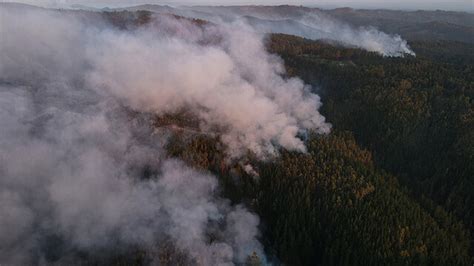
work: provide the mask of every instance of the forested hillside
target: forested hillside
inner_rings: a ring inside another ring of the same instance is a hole
[[[436,42],[413,43],[412,48],[418,53],[417,57],[397,58],[385,58],[358,50],[339,48],[324,44],[284,35],[274,35],[269,42],[270,49],[283,57],[291,75],[297,75],[310,82],[322,93],[325,104],[323,111],[337,130],[348,130],[353,133],[357,142],[371,151],[376,165],[396,175],[402,184],[416,200],[422,204],[426,196],[462,220],[467,227],[473,230],[473,212],[474,170],[472,162],[474,158],[474,71],[472,66],[473,58],[470,46],[457,43],[450,43],[451,49],[446,49],[447,44]]]
[[[474,91],[472,46],[461,42],[440,41],[411,42],[417,57],[394,58],[384,57],[377,54],[287,35],[270,35],[267,40],[268,51],[282,56],[289,76],[299,76],[322,96],[323,112],[333,126],[333,132],[326,136],[311,134],[307,138],[308,154],[280,150],[281,156],[272,161],[262,162],[251,153],[237,161],[229,161],[218,135],[199,131],[192,116],[184,111],[156,118],[155,126],[170,133],[172,137],[167,148],[170,157],[179,158],[203,171],[210,171],[218,176],[223,188],[221,193],[236,204],[245,203],[262,218],[262,239],[271,262],[292,265],[336,264],[355,265],[406,264],[415,265],[465,265],[472,262],[473,199],[474,113],[473,103]],[[256,263],[259,259],[249,257],[249,263]]]
[[[107,12],[49,10],[43,14],[26,12],[25,21],[18,19],[22,6],[5,11],[5,30],[13,41],[1,40],[0,47],[6,51],[0,73],[0,120],[7,130],[0,131],[0,147],[6,151],[0,158],[0,210],[8,214],[1,217],[0,242],[0,265],[175,265],[473,265],[474,250],[474,48],[468,43],[446,40],[421,40],[408,42],[417,56],[401,52],[390,55],[377,50],[363,50],[336,40],[315,41],[284,34],[263,34],[231,25],[222,26],[202,20],[165,13],[126,10]],[[42,36],[34,26],[42,23],[52,28]],[[34,36],[42,46],[29,42]]]
[[[281,151],[281,156],[274,162],[263,163],[256,161],[250,153],[246,161],[255,169],[255,174],[247,174],[243,163],[227,166],[224,153],[220,152],[218,139],[194,134],[178,137],[169,148],[170,154],[179,157],[201,169],[208,169],[219,175],[222,183],[226,184],[224,193],[236,202],[245,202],[259,214],[264,223],[264,239],[269,253],[290,265],[338,264],[355,265],[405,264],[416,265],[466,265],[472,261],[472,215],[474,128],[472,48],[462,43],[430,42],[416,42],[411,45],[418,53],[417,57],[388,58],[356,49],[351,49],[286,35],[272,35],[267,42],[269,50],[283,57],[289,76],[300,76],[322,95],[324,113],[335,129],[329,136],[310,135],[307,141],[309,149],[308,154]]]
[[[200,169],[209,169],[220,176],[220,180],[224,187],[223,193],[235,202],[244,202],[259,214],[264,223],[263,237],[268,253],[278,258],[280,262],[290,265],[332,265],[336,264],[351,265],[409,264],[418,265],[464,265],[469,263],[469,233],[460,221],[426,198],[416,199],[398,182],[396,177],[374,166],[372,154],[358,146],[350,132],[339,132],[326,136],[311,135],[308,140],[309,152],[305,154],[283,151],[277,161],[266,163],[254,161],[250,154],[247,163],[259,174],[245,172],[245,166],[239,163],[228,167],[223,161],[225,157],[219,150],[219,142],[214,138],[199,136],[190,137],[176,136],[168,148],[171,156],[176,156]]]

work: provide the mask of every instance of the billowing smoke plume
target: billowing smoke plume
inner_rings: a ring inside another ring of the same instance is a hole
[[[258,241],[258,218],[241,206],[234,206],[219,196],[216,177],[189,169],[180,162],[165,158],[163,146],[167,139],[154,131],[150,121],[154,116],[186,109],[200,120],[200,131],[219,133],[231,156],[237,157],[249,149],[262,158],[275,154],[277,147],[305,151],[304,143],[297,137],[298,132],[309,129],[327,133],[329,126],[318,112],[320,101],[300,80],[282,78],[283,68],[279,59],[265,52],[260,36],[248,29],[211,25],[199,27],[189,22],[169,17],[158,18],[147,27],[131,31],[120,31],[112,28],[96,14],[16,8],[0,6],[0,263],[24,265],[41,262],[59,261],[68,264],[77,253],[137,246],[151,250],[162,241],[169,241],[191,260],[202,265],[225,265],[242,262],[254,251],[264,258],[261,245]]]
[[[381,54],[385,56],[394,56],[415,55],[406,42],[398,35],[390,35],[380,31],[372,27],[367,27],[355,28],[321,12],[317,9],[300,7],[284,6],[275,7],[267,6],[219,7],[201,7],[203,6],[175,8],[152,6],[144,6],[137,9],[146,8],[158,12],[172,13],[184,16],[199,18],[209,20],[217,23],[228,22],[243,22],[249,25],[259,32],[268,33],[281,33],[295,35],[315,40],[321,39],[335,41],[345,45],[356,47]]]
[[[230,26],[210,26],[203,29],[185,22],[184,28],[172,29],[181,33],[183,39],[158,37],[167,34],[158,30],[154,36],[152,27],[134,35],[123,35],[109,34],[102,36],[98,42],[101,47],[93,51],[95,70],[89,77],[94,86],[102,87],[111,94],[123,100],[134,109],[159,113],[174,112],[181,108],[191,108],[201,122],[201,129],[206,132],[218,127],[222,133],[222,141],[227,145],[232,156],[239,156],[248,149],[262,157],[274,154],[278,146],[293,150],[305,151],[304,143],[296,136],[301,130],[312,129],[325,133],[330,129],[318,111],[321,104],[318,96],[314,94],[298,79],[284,79],[279,75],[283,73],[283,68],[279,59],[266,53],[261,38],[249,29],[245,30]],[[199,45],[197,44],[215,40],[214,44]],[[121,56],[127,54],[133,56]]]

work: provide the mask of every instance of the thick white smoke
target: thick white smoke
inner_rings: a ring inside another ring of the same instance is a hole
[[[104,34],[99,37],[96,48],[88,56],[93,59],[94,69],[88,79],[94,86],[102,87],[111,94],[124,100],[126,104],[137,110],[154,112],[159,114],[176,111],[182,108],[189,108],[201,120],[201,129],[207,132],[216,127],[221,128],[222,140],[227,146],[231,156],[239,156],[247,150],[251,150],[261,157],[275,154],[277,147],[281,146],[288,149],[305,151],[303,141],[296,137],[300,130],[312,129],[324,133],[328,132],[330,128],[318,111],[321,104],[319,96],[311,93],[308,87],[299,79],[282,79],[283,67],[279,59],[265,52],[261,37],[249,29],[244,29],[233,26],[210,26],[202,28],[185,22],[172,29],[180,34],[181,38],[163,38],[166,32],[153,30],[160,27],[152,26],[134,34]],[[198,43],[219,39],[212,45],[202,45]]]
[[[166,139],[151,129],[151,116],[187,109],[199,119],[201,130],[209,131],[217,129],[231,156],[237,157],[249,149],[263,158],[275,154],[278,147],[304,151],[305,145],[297,136],[298,132],[309,129],[328,133],[329,126],[318,112],[320,101],[300,80],[282,78],[283,68],[279,59],[265,52],[260,36],[249,29],[240,29],[230,26],[210,26],[202,28],[169,17],[159,19],[148,27],[130,32],[111,29],[95,15],[0,6],[0,227],[0,264],[29,264],[52,260],[65,260],[76,251],[90,251],[120,246],[135,245],[151,248],[158,242],[168,239],[191,259],[204,265],[224,265],[243,262],[254,250],[264,259],[261,245],[258,241],[258,218],[241,206],[232,206],[218,195],[216,177],[189,169],[178,161],[164,159],[163,148]],[[62,249],[51,244],[51,238],[60,239]]]

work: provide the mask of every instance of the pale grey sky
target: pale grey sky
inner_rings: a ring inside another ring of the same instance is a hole
[[[258,0],[254,1],[248,0],[180,0],[176,1],[170,0],[0,0],[2,2],[19,2],[40,5],[59,5],[80,4],[97,7],[111,7],[135,5],[148,3],[157,4],[180,5],[270,5],[278,5],[283,4],[328,7],[328,8],[339,7],[368,8],[410,9],[422,9],[431,10],[435,9],[448,10],[458,10],[470,12],[474,12],[474,0],[312,0]]]

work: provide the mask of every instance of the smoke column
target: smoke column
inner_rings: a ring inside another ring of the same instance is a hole
[[[136,246],[146,250],[154,250],[157,245],[168,240],[194,264],[211,265],[230,265],[243,262],[254,251],[264,260],[263,246],[259,243],[258,218],[242,206],[234,206],[219,195],[218,183],[216,177],[188,168],[179,161],[166,159],[164,147],[167,138],[155,132],[150,122],[154,116],[187,109],[199,119],[201,131],[214,131],[220,135],[230,157],[237,158],[249,149],[262,159],[277,155],[278,147],[305,152],[304,143],[296,136],[307,129],[326,134],[330,128],[318,111],[321,101],[299,78],[285,79],[280,59],[265,52],[261,35],[248,28],[211,25],[199,27],[190,22],[167,16],[158,16],[148,26],[128,31],[119,31],[101,18],[100,13],[59,11],[0,5],[0,226],[0,264],[77,263],[77,253],[106,252]]]

